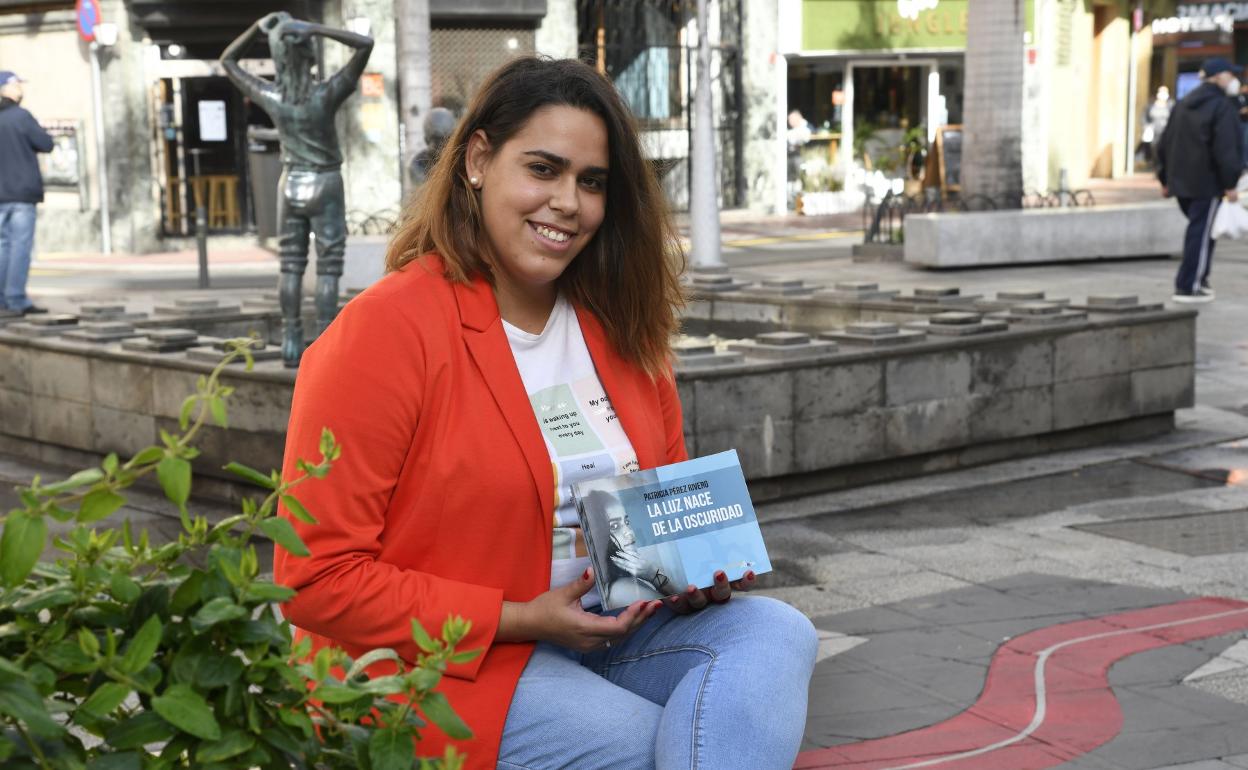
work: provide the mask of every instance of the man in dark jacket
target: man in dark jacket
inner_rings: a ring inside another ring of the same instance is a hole
[[[0,290],[0,308],[24,314],[47,312],[43,308],[35,307],[25,292],[34,240],[36,205],[43,201],[43,184],[35,153],[52,151],[53,140],[28,111],[19,106],[24,94],[21,81],[12,71],[0,71]]]
[[[1204,61],[1201,73],[1204,82],[1184,97],[1171,114],[1158,146],[1157,173],[1165,196],[1174,195],[1189,222],[1186,233],[1183,260],[1176,278],[1174,302],[1211,302],[1215,295],[1208,281],[1215,242],[1210,237],[1212,225],[1223,196],[1230,202],[1238,201],[1236,186],[1243,167],[1237,107],[1233,97],[1238,96],[1240,87],[1233,64],[1221,57]]]

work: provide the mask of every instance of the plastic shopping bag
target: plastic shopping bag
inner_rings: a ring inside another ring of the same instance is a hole
[[[1215,239],[1231,239],[1235,240],[1248,238],[1248,210],[1239,202],[1224,201],[1219,207],[1214,219],[1211,230],[1211,237]],[[1241,194],[1240,201],[1245,200]]]

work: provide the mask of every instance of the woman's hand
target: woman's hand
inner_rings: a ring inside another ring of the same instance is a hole
[[[646,560],[638,551],[634,545],[622,546],[613,534],[612,540],[615,545],[614,551],[611,557],[611,561],[622,570],[639,579],[654,584],[659,568]]]
[[[607,646],[611,641],[624,638],[632,633],[663,604],[659,601],[636,601],[617,616],[602,616],[587,612],[581,607],[581,599],[593,586],[592,570],[586,570],[579,579],[565,586],[548,591],[528,602],[504,602],[496,639],[500,642],[546,641],[581,652],[587,652]]]
[[[752,570],[746,572],[741,579],[729,582],[723,570],[715,572],[713,586],[708,589],[699,589],[691,584],[681,593],[666,598],[663,603],[676,614],[687,614],[703,609],[711,603],[723,603],[729,600],[734,589],[738,591],[751,591],[756,585],[756,576]]]

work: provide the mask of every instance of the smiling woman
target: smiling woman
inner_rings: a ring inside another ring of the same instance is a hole
[[[602,611],[569,485],[687,460],[668,340],[676,327],[683,259],[652,169],[642,156],[632,117],[609,81],[585,63],[522,58],[493,73],[452,135],[388,250],[388,276],[355,298],[305,354],[296,383],[286,448],[288,466],[315,447],[322,425],[339,437],[348,467],[314,486],[302,498],[321,521],[314,527],[290,517],[311,555],[275,554],[275,576],[299,592],[284,611],[318,646],[337,645],[353,653],[386,646],[414,658],[411,618],[436,629],[453,612],[473,622],[460,648],[484,650],[477,659],[449,665],[439,687],[476,734],[467,749],[470,768],[704,768],[766,770],[791,767],[801,738],[817,639],[809,621],[787,605],[766,598],[730,596],[754,586],[752,572],[731,585],[721,569],[712,588],[702,590],[662,574],[638,555],[621,516],[611,563],[646,588],[623,611]],[[421,742],[421,754],[437,754],[447,738],[431,730]]]

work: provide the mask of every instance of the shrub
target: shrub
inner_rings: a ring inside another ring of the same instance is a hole
[[[324,478],[341,451],[328,431],[323,432],[318,462],[299,461],[299,477],[287,479],[232,463],[226,468],[268,492],[263,499],[244,499],[240,513],[214,524],[189,512],[194,436],[209,419],[225,428],[230,387],[221,384],[221,372],[239,355],[252,364],[246,341],[241,339],[182,406],[179,435],[161,432],[162,446],[147,447],[124,463],[115,455],[58,483],[43,484],[39,478],[19,491],[21,506],[5,515],[0,543],[0,765],[6,768],[125,770],[172,768],[337,768],[455,770],[464,760],[452,747],[440,758],[416,759],[413,741],[429,720],[455,739],[472,735],[436,688],[447,663],[471,660],[477,653],[456,651],[471,624],[449,617],[435,640],[413,619],[413,635],[424,654],[412,666],[391,650],[375,650],[354,661],[341,650],[322,649],[311,657],[309,640],[293,645],[290,627],[275,607],[295,593],[261,575],[253,536],[262,533],[293,554],[308,553],[289,521],[275,516],[279,500],[301,521],[316,523],[291,490],[309,478]],[[119,530],[96,526],[125,504],[121,491],[152,473],[180,513],[182,529],[176,541],[157,546],[126,522]],[[62,554],[54,563],[38,560],[48,542],[48,519],[73,527],[52,542]],[[364,669],[381,660],[395,663],[396,673],[371,679]]]

